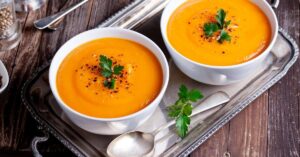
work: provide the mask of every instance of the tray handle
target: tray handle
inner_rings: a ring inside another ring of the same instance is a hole
[[[279,5],[280,1],[281,0],[271,0],[270,4],[272,8],[277,9]]]
[[[45,136],[38,136],[34,137],[31,143],[31,147],[32,151],[34,157],[42,157],[42,156],[39,151],[38,148],[38,144],[42,142],[46,142],[49,138],[49,133],[45,131],[42,131],[44,135]],[[43,129],[40,127],[39,127],[38,126],[39,130]]]

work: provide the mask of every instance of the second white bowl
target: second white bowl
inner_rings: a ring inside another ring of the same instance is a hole
[[[191,60],[184,56],[175,49],[171,44],[167,36],[167,26],[170,18],[173,13],[179,6],[188,0],[170,0],[170,1],[164,10],[161,19],[161,30],[164,41],[167,48],[170,54],[178,68],[184,73],[191,78],[200,82],[213,85],[224,85],[233,83],[237,82],[246,78],[254,72],[261,67],[270,51],[274,44],[277,37],[278,31],[278,24],[276,16],[274,12],[268,3],[264,0],[252,0],[252,3],[256,4],[266,15],[271,25],[272,30],[272,34],[271,41],[267,48],[260,55],[255,58],[244,63],[239,64],[230,66],[213,66],[200,63]]]

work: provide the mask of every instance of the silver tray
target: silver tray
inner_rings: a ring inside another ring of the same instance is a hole
[[[278,38],[266,62],[262,67],[258,67],[256,73],[250,78],[238,83],[226,86],[212,86],[199,83],[190,79],[178,70],[171,60],[169,60],[170,68],[170,80],[168,88],[160,106],[152,117],[142,126],[137,130],[151,131],[165,123],[169,120],[165,114],[167,105],[173,103],[177,96],[177,89],[180,84],[185,84],[189,87],[199,89],[207,96],[218,91],[223,91],[230,95],[230,101],[226,104],[208,111],[199,116],[193,118],[191,124],[190,131],[187,137],[181,140],[175,135],[172,128],[162,133],[157,137],[156,156],[187,156],[194,150],[211,136],[231,119],[240,112],[259,96],[282,78],[297,59],[299,54],[299,50],[295,42],[284,30],[280,29]],[[49,64],[45,64],[35,73],[30,78],[24,85],[22,89],[21,96],[23,102],[34,118],[39,124],[41,129],[45,131],[45,137],[36,137],[32,142],[33,151],[35,155],[39,155],[36,145],[42,141],[46,141],[50,133],[68,148],[77,156],[106,156],[106,148],[108,144],[116,136],[106,136],[89,133],[75,126],[65,115],[58,106],[51,92],[48,82],[48,74]],[[100,25],[99,27],[109,27],[107,26],[127,28],[135,30],[147,36],[157,43],[164,51],[168,58],[168,54],[164,46],[160,32],[159,23],[161,11],[165,6],[168,0],[137,0]]]

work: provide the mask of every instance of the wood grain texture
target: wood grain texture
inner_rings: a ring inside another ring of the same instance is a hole
[[[191,154],[191,157],[221,157],[225,155],[227,151],[229,138],[228,134],[229,132],[229,124],[227,124],[219,130],[208,140],[204,143],[195,151]]]
[[[230,156],[235,157],[255,157],[266,156],[267,152],[267,135],[268,103],[268,94],[266,93],[257,99],[248,107],[237,116],[234,118],[220,130],[211,138],[202,145],[194,152],[192,153],[191,157],[226,157]]]
[[[233,157],[237,156],[238,157],[246,156],[249,157],[255,157],[266,156],[267,152],[267,139],[268,135],[267,131],[268,127],[267,123],[268,117],[268,93],[264,93],[261,97],[256,100],[247,108],[230,122],[229,141],[228,147],[228,151]]]
[[[19,144],[22,140],[24,134],[23,134],[26,122],[27,114],[25,107],[21,103],[20,98],[19,100],[21,86],[29,75],[31,70],[34,68],[36,60],[35,57],[37,49],[32,45],[38,44],[37,40],[41,37],[41,33],[35,31],[32,27],[32,22],[34,18],[42,17],[45,11],[40,10],[34,14],[29,14],[26,19],[23,30],[23,38],[18,47],[14,56],[13,52],[8,58],[4,58],[5,63],[13,64],[12,67],[13,67],[10,71],[10,81],[8,89],[6,92],[6,98],[1,97],[1,126],[1,141],[2,149],[9,149],[16,150]],[[32,43],[28,44],[27,43],[28,40],[32,41]],[[30,64],[27,62],[30,61]],[[6,54],[2,54],[5,56]]]
[[[12,51],[4,52],[0,52],[0,59],[4,62],[8,69],[11,80],[8,88],[4,93],[0,95],[0,156],[30,156],[30,142],[33,137],[40,134],[40,131],[36,129],[36,123],[27,112],[25,108],[21,103],[19,93],[22,85],[30,75],[34,71],[40,66],[51,59],[59,47],[69,39],[79,33],[92,28],[126,5],[133,0],[91,0],[67,16],[64,20],[60,29],[54,32],[40,31],[33,28],[32,23],[35,19],[58,12],[79,1],[80,0],[49,0],[47,4],[40,10],[26,14],[19,14],[18,16],[23,26],[23,38],[19,46]],[[191,155],[193,157],[225,157],[230,154],[233,157],[258,157],[262,156],[277,157],[299,157],[300,151],[300,88],[300,64],[298,61],[296,64],[281,81],[264,94],[222,128]],[[279,21],[279,25],[289,32],[299,43],[300,37],[299,33],[300,19],[299,11],[300,7],[299,0],[282,0],[280,6],[276,11]],[[55,138],[51,137],[49,141],[40,145],[44,155],[49,156],[61,155],[66,156],[72,156],[72,154],[58,142]]]
[[[300,68],[300,64],[299,59],[296,63],[288,73],[279,83],[272,87],[269,91],[269,116],[268,121],[269,125],[268,130],[268,156],[273,157],[299,157],[300,155],[300,103],[299,99],[300,93],[300,74],[299,72]],[[299,46],[300,37],[299,33],[300,29],[300,10],[299,12],[300,3],[299,1],[291,0],[284,0],[276,11],[279,21],[279,25],[289,32],[290,35],[294,37]]]

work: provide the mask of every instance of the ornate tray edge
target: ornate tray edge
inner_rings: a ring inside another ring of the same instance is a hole
[[[104,27],[110,25],[109,23],[116,21],[121,16],[125,13],[129,11],[137,6],[142,3],[143,3],[144,0],[135,0],[128,5],[123,8],[115,13],[111,16],[109,17],[105,20],[95,27],[95,28],[99,28]]]
[[[42,129],[50,133],[57,139],[72,152],[77,156],[80,157],[84,157],[84,156],[74,145],[69,142],[63,137],[53,128],[44,120],[38,116],[38,114],[34,110],[29,103],[25,98],[25,93],[24,93],[31,81],[38,75],[40,71],[44,70],[46,67],[50,65],[50,62],[48,62],[44,64],[34,72],[24,84],[21,90],[21,98],[22,102],[25,106],[31,115],[38,123],[41,128]],[[35,149],[37,148],[32,148]]]
[[[299,48],[295,40],[284,30],[280,26],[279,31],[283,36],[286,39],[290,42],[294,51],[294,55],[286,65],[285,68],[272,79],[270,81],[268,84],[266,84],[261,88],[253,95],[247,98],[247,101],[245,101],[237,105],[239,107],[234,110],[233,110],[231,114],[225,116],[224,118],[217,122],[218,124],[213,127],[208,131],[200,138],[186,149],[178,155],[181,157],[185,157],[189,155],[210,137],[215,133],[222,127],[227,123],[234,117],[253,102],[254,100],[266,91],[275,84],[282,78],[284,77],[292,66],[297,60],[299,56]]]

